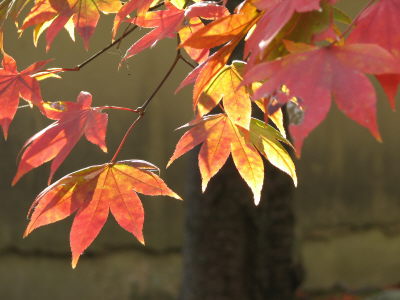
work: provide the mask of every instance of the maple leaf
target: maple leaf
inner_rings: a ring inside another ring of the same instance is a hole
[[[37,0],[34,7],[33,7],[21,26],[20,31],[24,30],[30,26],[38,26],[40,30],[47,30],[46,35],[47,44],[45,49],[48,51],[54,39],[62,28],[68,25],[69,20],[72,18],[73,23],[78,33],[83,39],[84,46],[87,50],[89,46],[89,40],[94,32],[100,17],[100,12],[106,13],[115,13],[123,6],[119,0]],[[46,24],[44,28],[40,28],[44,24]]]
[[[9,126],[13,119],[17,110],[20,97],[32,104],[39,106],[43,103],[39,84],[38,80],[34,77],[35,73],[39,72],[50,60],[36,62],[21,72],[18,73],[16,61],[10,56],[4,52],[3,55],[2,65],[3,67],[0,71],[0,124],[2,127],[5,138],[7,138]]]
[[[190,6],[185,10],[180,9],[167,2],[166,5],[167,10],[149,11],[142,15],[137,16],[132,22],[137,25],[146,28],[155,28],[132,45],[127,51],[122,61],[123,61],[137,54],[147,48],[155,46],[159,40],[169,37],[174,37],[177,32],[181,29],[184,19],[189,20],[188,25],[191,19],[201,17],[206,19],[210,19],[222,17],[228,13],[227,9],[223,6],[217,5],[211,2],[204,2],[196,3]]]
[[[290,158],[286,151],[283,147],[276,146],[277,139],[289,143],[278,131],[267,131],[267,125],[258,120],[257,126],[265,125],[256,132],[252,132],[233,123],[226,114],[218,114],[216,115],[209,115],[184,125],[183,127],[192,126],[180,139],[173,154],[168,163],[167,167],[175,160],[198,145],[202,143],[198,157],[198,163],[202,179],[202,190],[205,191],[209,181],[221,168],[231,153],[235,165],[243,179],[249,186],[253,192],[255,205],[259,204],[264,175],[264,167],[262,159],[257,149],[276,166],[293,176],[294,170],[294,165],[289,162]],[[281,160],[277,157],[281,156]]]
[[[223,106],[225,111],[231,120],[237,124],[249,130],[251,115],[251,102],[249,93],[246,87],[241,84],[243,79],[238,69],[242,67],[243,63],[237,61],[223,68],[214,78],[210,85],[206,88],[201,96],[197,105],[197,109],[200,116],[203,116],[208,113],[222,100]]]
[[[196,111],[197,104],[202,93],[226,64],[233,51],[252,26],[256,21],[258,17],[258,13],[255,7],[249,3],[246,3],[237,10],[235,14],[224,17],[207,25],[203,28],[193,33],[180,47],[205,48],[210,48],[227,43],[217,51],[190,73],[183,81],[178,88],[178,90],[191,82],[195,82],[193,90],[193,107]],[[220,34],[226,31],[220,40],[211,37],[214,35]],[[205,42],[204,47],[197,43],[198,39]],[[233,30],[236,34],[231,34]],[[209,39],[210,43],[205,41]],[[232,26],[228,25],[233,22]]]
[[[254,102],[262,111],[264,114],[264,120],[267,124],[268,120],[271,120],[277,128],[281,134],[282,136],[286,138],[286,132],[284,124],[284,119],[282,109],[279,107],[281,106],[276,99],[276,96],[273,97],[269,98],[264,98],[256,99]],[[261,83],[256,82],[258,83],[253,83],[252,88],[252,89],[257,90],[261,85]],[[279,106],[276,109],[275,105]]]
[[[347,39],[347,43],[370,43],[379,45],[389,51],[400,60],[400,20],[398,16],[400,15],[400,2],[396,0],[381,0],[365,10],[355,22],[355,27]],[[389,75],[381,75],[377,76],[389,99],[391,105],[394,110],[395,107],[395,98],[400,80],[400,74],[391,74]]]
[[[292,179],[296,187],[297,185],[297,177],[294,163],[286,149],[282,146],[281,142],[291,147],[292,147],[291,143],[278,131],[272,127],[257,119],[253,118],[252,117],[250,127],[250,137],[252,142],[260,153],[273,165],[289,175]]]
[[[259,14],[256,9],[256,7],[248,3],[247,3],[234,14],[225,16],[212,22],[195,32],[187,39],[181,43],[181,46],[188,46],[200,49],[208,48],[209,49],[226,43],[234,39],[241,38],[250,28]]]
[[[129,1],[123,5],[117,13],[114,20],[112,32],[112,38],[114,39],[116,36],[119,27],[123,21],[125,21],[130,13],[136,10],[138,11],[138,14],[143,14],[147,12],[153,2],[153,0],[131,0]]]
[[[285,40],[310,44],[323,40],[336,41],[337,37],[340,36],[340,32],[335,24],[335,21],[348,25],[348,27],[351,22],[353,20],[340,10],[323,0],[320,5],[320,9],[302,13],[295,13],[291,18],[279,32],[263,50],[258,56],[257,53],[260,50],[258,46],[259,40],[257,40],[255,36],[250,35],[245,44],[243,57],[247,58],[247,68],[251,67],[262,60],[269,61],[288,54],[284,44]],[[255,55],[249,55],[253,52],[255,49]]]
[[[304,110],[304,115],[298,124],[290,124],[289,128],[293,138],[297,153],[299,155],[305,137],[325,118],[330,107],[330,100],[332,94],[340,110],[344,112],[347,116],[370,130],[373,136],[379,140],[380,136],[376,121],[376,98],[374,88],[364,73],[372,74],[395,73],[398,65],[390,53],[377,45],[365,44],[354,44],[342,46],[334,46],[320,48],[307,45],[291,43],[291,48],[299,51],[277,60],[256,65],[245,76],[244,83],[266,80],[264,84],[254,94],[255,99],[272,95],[284,85],[288,88],[291,96],[298,98]],[[288,101],[288,97],[279,100],[281,105]]]
[[[70,243],[72,254],[72,267],[75,268],[79,258],[85,250],[97,236],[107,220],[110,211],[120,226],[132,234],[144,245],[144,240],[142,231],[144,219],[144,210],[137,193],[148,195],[165,195],[178,199],[182,199],[171,190],[167,186],[161,178],[154,173],[159,168],[147,162],[138,160],[125,160],[86,168],[67,175],[55,182],[40,193],[32,204],[30,220],[24,234],[24,238],[37,228],[61,220],[76,212],[70,234]]]
[[[259,10],[265,10],[264,14],[257,23],[255,28],[248,40],[247,39],[245,54],[247,57],[251,52],[253,56],[261,56],[272,40],[291,18],[295,12],[306,12],[320,9],[320,0],[277,0],[273,1],[267,0],[257,0],[253,2]]]
[[[108,151],[105,143],[106,131],[108,120],[108,115],[101,112],[101,108],[91,107],[92,97],[90,93],[86,92],[82,92],[78,95],[76,103],[70,102],[59,102],[47,103],[43,106],[46,116],[57,121],[51,124],[27,140],[23,148],[23,153],[20,160],[16,174],[12,182],[13,186],[25,174],[31,170],[53,159],[50,170],[49,181],[50,183],[55,172],[65,159],[81,137],[84,134],[86,139],[92,143],[99,146],[104,152]]]
[[[205,26],[203,22],[200,18],[196,17],[194,17],[189,21],[187,25],[181,28],[178,33],[179,35],[180,40],[183,44],[194,32],[196,32]],[[198,49],[188,46],[183,46],[184,49],[191,58],[195,61],[200,64],[205,61],[206,61],[209,56],[210,51],[208,48]]]

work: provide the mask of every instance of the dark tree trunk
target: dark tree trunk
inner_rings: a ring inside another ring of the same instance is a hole
[[[210,181],[206,193],[202,194],[200,188],[200,175],[198,170],[188,172],[192,177],[189,181],[190,190],[186,196],[185,239],[183,248],[184,254],[184,270],[181,295],[181,300],[290,300],[294,298],[294,292],[300,282],[300,277],[293,260],[294,226],[294,218],[292,206],[293,184],[288,176],[267,164],[262,198],[259,206],[255,207],[250,190],[237,171],[230,157],[220,172]],[[243,42],[232,53],[231,59],[242,57]],[[232,12],[241,0],[228,0],[227,6]],[[192,164],[196,165],[197,155]]]
[[[184,248],[184,272],[181,300],[254,300],[264,299],[275,300],[282,300],[293,299],[294,291],[299,282],[293,262],[294,221],[292,206],[292,184],[289,177],[279,171],[267,168],[266,175],[261,203],[256,207],[253,202],[251,192],[236,170],[230,158],[227,163],[216,177],[212,179],[205,194],[200,192],[200,180],[198,171],[190,172],[193,176],[190,190],[186,198],[186,228]]]

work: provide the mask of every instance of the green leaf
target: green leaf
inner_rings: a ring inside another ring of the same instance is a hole
[[[292,179],[296,187],[297,185],[297,177],[294,163],[289,154],[280,142],[282,142],[292,147],[291,143],[285,138],[284,138],[280,132],[264,122],[254,118],[252,118],[250,126],[250,138],[252,142],[259,152],[273,165],[289,175]]]

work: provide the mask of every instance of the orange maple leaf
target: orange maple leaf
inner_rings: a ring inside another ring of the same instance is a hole
[[[109,164],[93,166],[72,173],[55,182],[39,194],[32,205],[30,212],[30,221],[24,233],[24,238],[37,228],[61,220],[76,212],[70,234],[70,242],[72,254],[72,267],[75,268],[81,255],[97,236],[107,220],[110,211],[120,226],[132,234],[144,245],[144,240],[142,231],[144,219],[144,210],[137,193],[148,195],[165,195],[178,199],[182,199],[171,190],[167,186],[161,178],[154,173],[159,168],[147,162],[138,160],[127,160]]]
[[[190,36],[179,46],[184,47],[189,47],[197,49],[209,49],[224,44],[226,44],[222,47],[196,68],[185,78],[178,88],[178,90],[188,84],[195,82],[193,90],[193,108],[196,109],[200,96],[203,92],[225,65],[238,44],[257,20],[259,15],[255,7],[249,3],[247,3],[237,9],[236,13],[219,19],[208,24],[195,32]]]
[[[183,127],[192,126],[180,139],[173,154],[168,163],[167,167],[175,160],[198,145],[202,144],[198,157],[200,171],[202,179],[202,189],[204,193],[210,179],[222,168],[231,153],[235,165],[243,179],[249,186],[253,192],[255,205],[259,203],[264,179],[264,166],[260,153],[267,158],[270,162],[290,175],[291,175],[295,183],[297,182],[294,166],[287,151],[280,145],[278,141],[282,141],[288,144],[291,144],[276,130],[271,131],[264,128],[270,128],[264,122],[253,119],[249,130],[237,125],[225,114],[218,114],[216,115],[209,115],[184,125]]]
[[[197,105],[197,109],[200,116],[203,116],[208,113],[222,100],[223,106],[225,111],[231,120],[237,124],[249,130],[251,115],[251,104],[250,95],[247,88],[241,84],[243,79],[238,69],[244,64],[240,62],[234,62],[233,64],[226,66],[217,74],[209,85],[203,92]]]

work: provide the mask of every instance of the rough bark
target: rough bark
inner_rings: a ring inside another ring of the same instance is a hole
[[[252,201],[252,194],[236,170],[231,159],[227,163],[216,177],[212,179],[205,194],[201,194],[200,187],[200,180],[198,171],[190,172],[192,177],[190,189],[186,198],[186,229],[184,247],[184,274],[181,297],[182,300],[248,300],[257,300],[261,299],[282,300],[293,299],[294,291],[300,281],[296,277],[296,269],[293,262],[294,221],[292,207],[292,184],[289,177],[271,168],[267,168],[261,204],[256,208]]]

